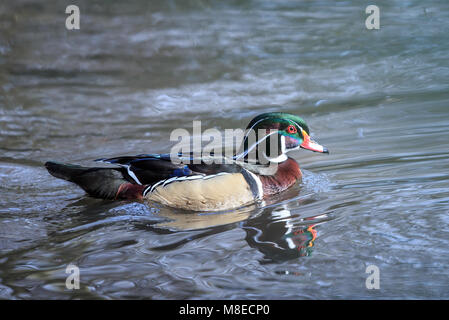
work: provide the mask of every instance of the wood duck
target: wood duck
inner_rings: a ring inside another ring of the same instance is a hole
[[[231,158],[220,156],[215,157],[213,162],[209,161],[214,154],[208,154],[208,162],[205,157],[196,162],[192,154],[146,154],[134,156],[127,156],[95,160],[115,165],[111,168],[99,167],[84,167],[76,165],[53,162],[46,162],[45,166],[51,175],[77,184],[90,195],[97,198],[121,200],[144,200],[156,202],[172,207],[196,211],[217,211],[233,209],[258,201],[285,190],[295,184],[302,176],[298,163],[293,159],[287,156],[287,152],[301,148],[322,153],[329,153],[326,148],[311,140],[309,128],[302,118],[288,113],[274,112],[258,115],[248,124],[240,152],[236,152]]]

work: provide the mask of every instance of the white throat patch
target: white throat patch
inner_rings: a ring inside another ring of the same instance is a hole
[[[285,136],[281,136],[280,138],[281,144],[281,154],[278,156],[274,158],[267,158],[270,162],[277,163],[283,162],[284,161],[288,159],[288,156],[285,154],[287,153],[285,141]]]

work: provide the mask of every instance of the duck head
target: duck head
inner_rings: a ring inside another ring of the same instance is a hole
[[[328,149],[317,143],[310,138],[310,131],[308,126],[303,119],[295,115],[279,112],[272,112],[258,115],[247,126],[243,144],[243,151],[238,157],[243,157],[248,160],[250,152],[254,152],[254,158],[259,163],[268,161],[272,163],[279,163],[287,160],[287,152],[294,150],[298,150],[301,148],[322,153],[329,153]]]

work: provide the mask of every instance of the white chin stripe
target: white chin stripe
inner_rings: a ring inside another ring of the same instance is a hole
[[[281,150],[282,154],[284,154],[288,151],[286,149],[285,136],[282,135],[280,139],[281,141]]]
[[[271,158],[267,158],[270,162],[277,163],[283,162],[284,161],[288,159],[288,157],[286,154],[286,152],[290,150],[287,150],[286,151],[285,136],[281,136],[280,138],[281,146],[281,155],[277,156],[279,157]]]
[[[273,158],[268,158],[269,161],[275,163],[280,163],[287,160],[288,158],[289,157],[285,154],[281,154],[280,156]]]

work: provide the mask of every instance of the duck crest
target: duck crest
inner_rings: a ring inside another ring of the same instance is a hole
[[[289,158],[285,161],[279,164],[276,173],[272,175],[260,175],[258,176],[261,181],[262,185],[263,191],[264,196],[271,195],[275,194],[287,189],[294,184],[300,179],[302,178],[302,173],[298,164],[293,158]]]

